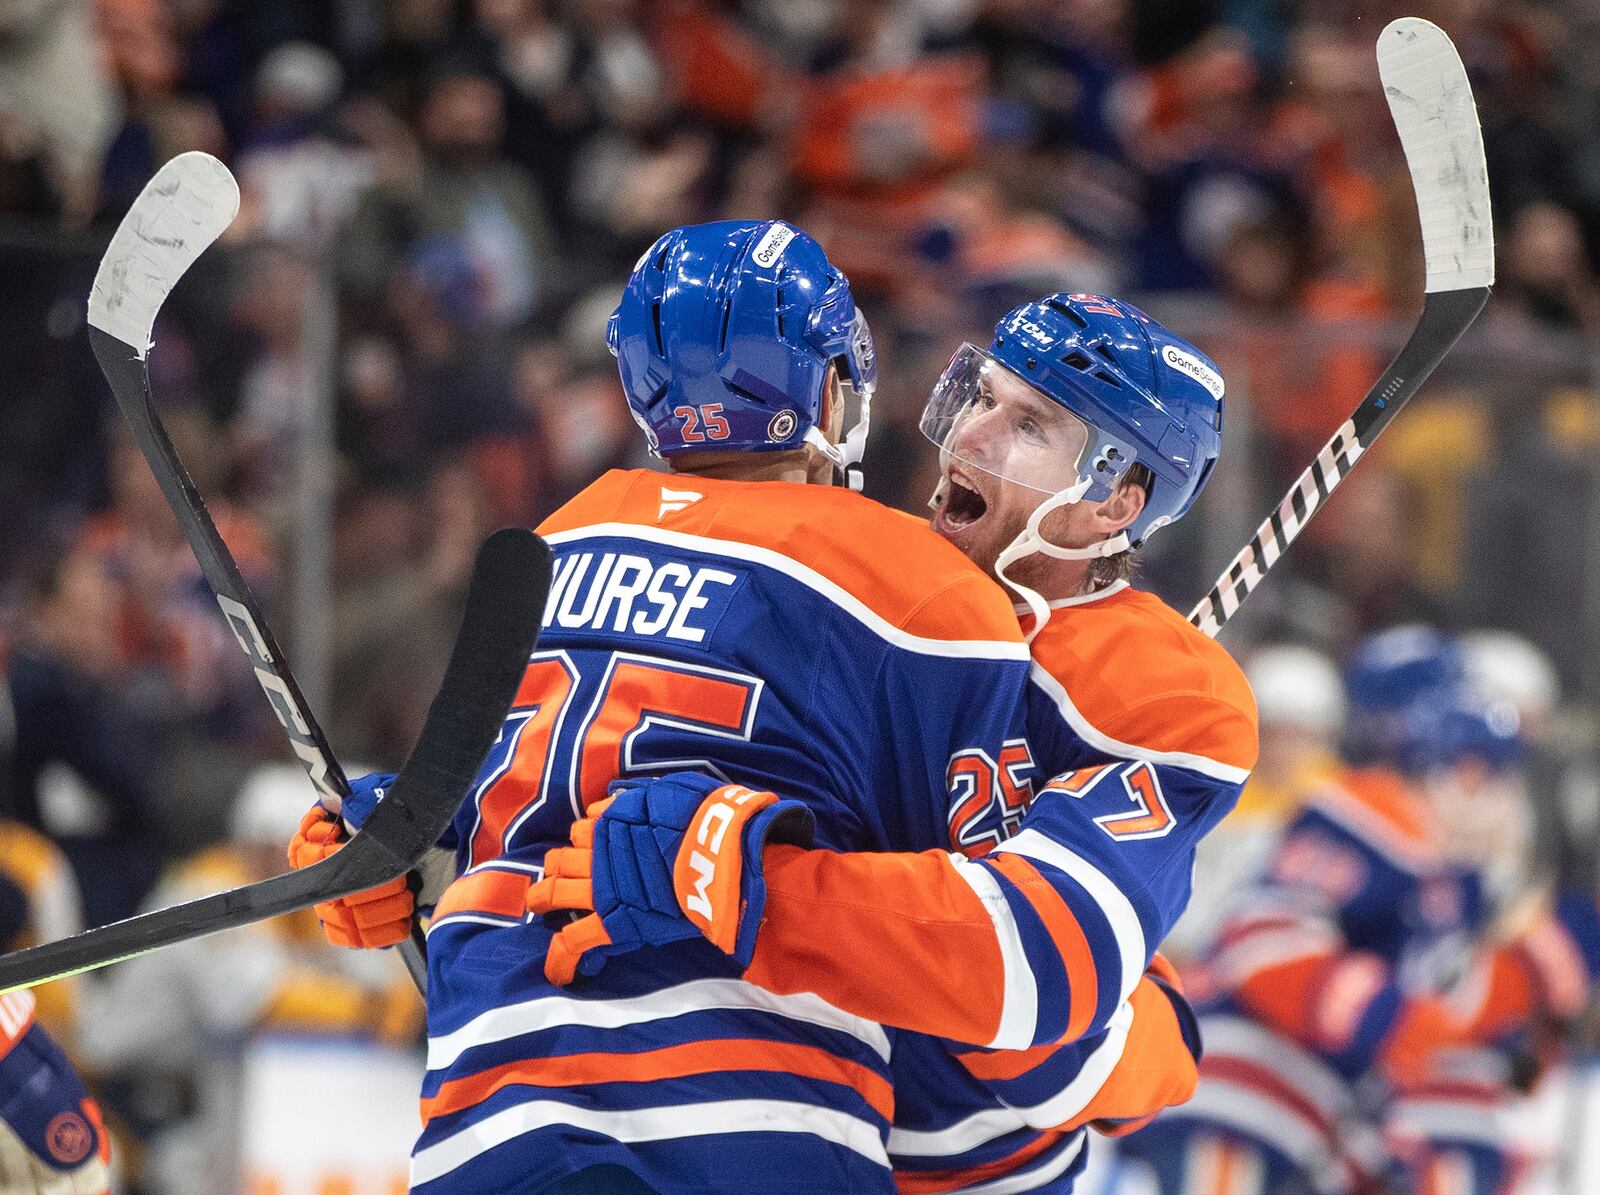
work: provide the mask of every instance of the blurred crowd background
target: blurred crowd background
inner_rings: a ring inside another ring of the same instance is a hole
[[[1229,379],[1225,455],[1195,515],[1151,542],[1141,580],[1187,610],[1375,378],[1420,310],[1422,267],[1411,188],[1376,77],[1372,43],[1390,17],[1422,14],[1446,27],[1468,63],[1482,115],[1500,241],[1499,282],[1490,310],[1226,632],[1234,650],[1291,641],[1337,663],[1362,634],[1402,621],[1510,631],[1551,665],[1538,735],[1554,778],[1541,796],[1541,848],[1552,865],[1592,872],[1595,724],[1600,674],[1600,6],[1576,0],[0,0],[0,650],[6,682],[4,812],[34,835],[5,847],[39,878],[54,866],[60,917],[18,932],[39,937],[79,916],[94,925],[219,876],[269,873],[310,788],[279,771],[286,747],[98,373],[84,334],[84,298],[110,230],[155,169],[177,152],[204,148],[231,164],[245,196],[236,226],[180,287],[156,326],[152,374],[163,416],[341,756],[355,771],[400,762],[433,692],[475,545],[496,525],[533,524],[607,467],[646,463],[604,344],[604,323],[633,261],[668,226],[709,218],[784,216],[816,235],[852,280],[881,354],[867,492],[915,512],[928,495],[932,454],[915,421],[948,354],[1017,302],[1056,289],[1125,295],[1205,347]],[[212,1083],[210,1049],[268,1023],[311,1028],[329,1003],[394,1043],[414,1030],[392,958],[380,973],[328,958],[280,926],[221,989],[204,952],[111,996],[86,986],[76,1010],[182,1008],[184,1029],[77,1043],[149,1190],[244,1190],[161,1140],[175,1122],[236,1114],[241,1082]],[[74,1043],[68,1007],[50,1013]]]

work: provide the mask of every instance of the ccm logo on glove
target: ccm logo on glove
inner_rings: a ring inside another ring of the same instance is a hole
[[[674,870],[674,883],[683,912],[713,944],[731,954],[737,933],[740,911],[743,834],[727,832],[735,823],[741,827],[754,813],[778,800],[777,794],[735,786],[726,786],[717,790],[702,804],[691,827],[689,845],[679,853]]]

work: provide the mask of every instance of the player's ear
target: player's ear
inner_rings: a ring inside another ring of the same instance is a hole
[[[837,443],[843,435],[844,402],[836,364],[830,364],[824,383],[820,411],[819,425],[830,442]]]
[[[1145,486],[1125,480],[1118,484],[1111,495],[1096,508],[1097,523],[1107,536],[1113,535],[1130,525],[1143,511],[1147,496]]]

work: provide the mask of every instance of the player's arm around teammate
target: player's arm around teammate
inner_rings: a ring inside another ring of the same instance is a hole
[[[615,877],[637,868],[678,884],[654,889],[667,913],[676,907],[714,940],[739,940],[747,978],[778,993],[810,991],[873,1020],[982,1046],[1014,1049],[1077,1039],[1104,1029],[1134,989],[1186,899],[1194,845],[1230,808],[1255,757],[1254,706],[1233,661],[1168,608],[1107,575],[1106,566],[1192,504],[1216,454],[1222,379],[1197,351],[1131,307],[1100,297],[1055,295],[1007,315],[987,351],[964,345],[931,398],[922,426],[944,455],[934,528],[1024,597],[1035,658],[1029,745],[1050,782],[1030,802],[991,760],[951,760],[950,788],[994,799],[988,834],[999,848],[975,859],[986,824],[952,814],[952,852],[850,854],[747,843],[723,856],[725,807],[740,796],[705,778],[684,776],[622,785],[611,813],[594,822],[591,845],[558,855],[531,908],[555,909],[587,892],[599,916],[573,924],[551,956],[551,979],[570,978],[575,957],[608,949],[603,926],[636,895],[619,891]],[[679,815],[660,835],[625,840],[605,823],[647,820],[658,797]],[[729,896],[719,908],[707,899],[713,884]],[[765,910],[759,926],[742,924],[751,909]],[[626,854],[647,841],[653,858]]]

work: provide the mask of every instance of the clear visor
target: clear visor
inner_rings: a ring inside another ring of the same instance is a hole
[[[929,398],[920,423],[923,434],[941,450],[941,471],[949,469],[953,461],[1047,494],[1056,494],[1078,484],[1091,435],[1087,424],[978,347],[967,342],[956,352]]]

